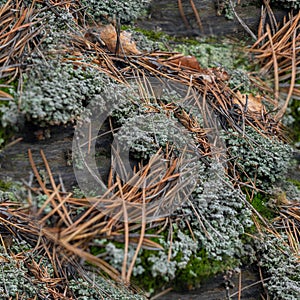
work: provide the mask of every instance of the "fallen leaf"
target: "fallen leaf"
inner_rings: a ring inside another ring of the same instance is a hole
[[[116,51],[117,38],[117,34],[116,30],[114,26],[110,24],[111,25],[101,26],[99,27],[99,31],[100,37],[103,42],[110,52],[115,53]],[[132,40],[131,35],[130,33],[125,31],[121,31],[120,36],[120,41],[119,48],[117,54],[122,56],[125,55],[136,55],[142,53],[136,48],[136,43]]]
[[[261,113],[264,107],[261,101],[261,98],[263,98],[259,95],[255,96],[252,94],[246,95],[248,94],[243,94],[239,91],[237,91],[236,94],[236,98],[233,99],[233,103],[236,104],[241,105],[243,106],[243,110],[247,111],[248,110],[252,112]]]
[[[201,68],[197,59],[193,56],[184,56],[180,55],[180,57],[176,57],[168,59],[168,63],[169,62],[180,67],[184,67],[200,71],[201,69]]]

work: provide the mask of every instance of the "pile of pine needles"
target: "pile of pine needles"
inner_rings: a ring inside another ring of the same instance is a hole
[[[299,83],[300,75],[299,69],[300,59],[300,12],[295,15],[290,15],[288,21],[285,17],[282,27],[276,20],[270,8],[265,11],[263,11],[260,24],[258,38],[249,51],[254,54],[254,58],[260,66],[259,76],[263,78],[264,77],[271,82],[267,83],[267,89],[274,91],[274,105],[277,112],[275,116],[275,120],[281,119],[288,108],[289,102],[293,99],[300,100],[300,87]],[[265,25],[266,15],[269,16],[270,22]]]
[[[0,8],[0,47],[1,51],[0,56],[0,78],[2,83],[5,79],[5,84],[9,84],[17,79],[18,85],[18,90],[21,90],[22,84],[22,74],[26,67],[26,58],[30,57],[35,50],[38,49],[39,44],[42,42],[41,31],[43,27],[42,23],[43,19],[39,16],[41,12],[34,9],[34,0],[31,7],[25,7],[22,3],[22,1],[7,1],[5,5]]]

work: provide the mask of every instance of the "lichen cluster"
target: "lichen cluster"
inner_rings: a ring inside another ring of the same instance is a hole
[[[212,164],[208,169],[203,163],[199,169],[200,184],[196,187],[191,197],[175,214],[185,217],[180,221],[173,225],[172,243],[166,235],[159,238],[159,243],[163,246],[164,250],[148,252],[150,251],[140,250],[138,262],[136,266],[140,271],[134,273],[138,281],[149,291],[160,286],[165,282],[180,282],[180,278],[195,285],[209,274],[222,271],[228,267],[238,266],[243,258],[249,256],[247,252],[250,245],[244,241],[244,233],[252,229],[252,212],[244,194],[240,190],[233,187],[221,171],[225,166]],[[238,179],[265,191],[270,191],[274,189],[274,185],[282,181],[286,172],[290,165],[292,148],[276,138],[267,138],[250,127],[245,127],[244,135],[229,130],[221,134],[225,142],[227,149],[228,166],[232,163],[239,175]],[[139,123],[138,118],[142,118],[137,130],[118,131],[118,139],[127,142],[135,154],[144,159],[155,152],[160,147],[164,147],[166,140],[163,135],[165,129],[161,128],[155,136],[151,135],[149,127],[143,131],[140,126],[144,124],[151,125],[143,119],[143,110],[132,110],[132,117],[123,106],[119,116],[127,129]],[[262,201],[255,197],[252,204],[254,208],[265,217],[271,219],[275,216],[265,202],[269,196],[265,195]],[[124,252],[122,248],[114,248],[114,251],[108,251],[112,255],[109,260],[117,269],[121,270]],[[164,98],[165,102],[174,101],[174,94],[170,99]],[[170,122],[171,116],[165,116],[166,123]],[[151,271],[151,280],[144,274]],[[146,284],[149,279],[151,284]],[[171,129],[170,125],[165,128]]]
[[[87,12],[97,18],[101,17],[102,18],[106,17],[115,18],[120,18],[120,21],[128,23],[140,16],[150,3],[150,0],[144,0],[140,1],[132,0],[120,0],[122,1],[114,0],[107,0],[103,1],[91,0],[82,0],[82,4],[87,7]]]
[[[264,137],[252,128],[247,127],[245,133],[247,134],[246,138],[240,134],[234,133],[230,130],[225,135],[227,145],[227,149],[235,165],[240,171],[242,181],[255,185],[256,187],[266,191],[272,188],[274,184],[284,177],[290,165],[292,152],[292,147],[280,141],[275,136],[274,139]]]
[[[10,247],[10,253],[7,253],[3,246],[0,246],[1,256],[0,287],[0,299],[29,299],[37,297],[42,298],[48,298],[50,294],[47,288],[51,288],[51,284],[47,285],[52,279],[55,280],[54,269],[49,260],[44,256],[35,254],[28,244],[19,244],[15,241],[12,247]],[[124,286],[113,282],[95,273],[87,272],[83,277],[71,276],[67,286],[63,289],[65,294],[66,292],[76,299],[85,300],[102,299],[100,298],[119,300],[117,299],[140,300],[145,299],[142,293],[134,293]],[[36,266],[36,274],[32,271]]]
[[[35,297],[38,294],[42,295],[46,298],[47,292],[45,284],[41,282],[32,284],[35,280],[34,276],[29,276],[25,261],[21,259],[17,260],[5,253],[3,247],[1,247],[1,265],[2,267],[0,273],[0,295],[1,299],[11,299],[11,297],[22,297],[19,299],[26,299]]]
[[[133,292],[128,290],[125,286],[123,286],[101,276],[97,275],[96,277],[94,273],[90,273],[90,282],[80,278],[76,280],[71,279],[68,284],[69,289],[72,291],[78,300],[96,300],[104,298],[104,299],[119,300],[145,300],[145,297],[141,294],[140,296],[138,292]]]
[[[241,257],[243,254],[243,244],[240,238],[252,224],[251,217],[251,212],[245,205],[245,196],[233,188],[216,175],[212,174],[205,183],[203,187],[199,189],[195,193],[190,205],[187,202],[187,207],[182,208],[184,214],[187,215],[195,237],[200,244],[206,251],[209,257],[218,260],[222,260],[226,257]]]
[[[279,237],[275,237],[274,235],[265,233],[261,240],[256,240],[256,253],[259,264],[265,270],[268,280],[266,280],[265,285],[267,288],[271,299],[290,300],[298,300],[300,293],[300,285],[299,260],[291,251],[287,244],[288,237],[283,234]]]
[[[84,103],[88,103],[92,100],[97,101],[99,105],[104,107],[103,99],[100,95],[105,85],[105,80],[103,75],[93,69],[86,68],[84,69],[80,67],[76,68],[69,64],[57,63],[49,60],[46,66],[42,62],[34,64],[37,66],[29,72],[28,77],[24,86],[24,90],[21,96],[20,112],[28,119],[34,122],[42,124],[65,124],[74,120],[83,112]],[[109,83],[107,78],[107,85]]]

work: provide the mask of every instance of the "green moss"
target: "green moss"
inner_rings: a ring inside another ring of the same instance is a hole
[[[142,33],[142,34],[148,38],[153,41],[159,41],[163,38],[165,38],[168,40],[173,40],[174,38],[162,32],[158,31],[147,30],[145,29],[129,26],[122,25],[122,30],[126,30],[130,29],[131,30]]]
[[[242,46],[240,41],[238,45],[235,41],[226,39],[202,39],[192,42],[194,43],[181,43],[176,46],[174,50],[184,53],[186,55],[191,55],[195,56],[198,60],[201,66],[205,68],[210,67],[216,67],[221,66],[231,70],[239,68],[244,69],[249,65],[249,61],[244,51],[241,51]]]
[[[141,257],[140,255],[141,260],[141,264],[140,265],[148,271],[144,273],[133,277],[133,281],[136,285],[140,287],[146,291],[151,294],[156,291],[160,290],[166,283],[164,279],[160,276],[154,277],[151,272],[150,269],[148,259],[153,255],[153,251],[149,250],[144,250],[143,249]]]
[[[140,287],[151,294],[155,291],[157,291],[169,286],[176,290],[184,290],[197,287],[203,282],[209,278],[215,275],[228,269],[236,267],[238,264],[238,260],[230,257],[226,257],[222,260],[214,260],[208,257],[205,249],[201,249],[198,253],[192,256],[189,261],[185,268],[176,270],[176,274],[175,279],[168,282],[161,276],[154,277],[149,271],[142,274],[133,278],[133,282]],[[153,255],[153,251],[144,250],[142,256],[142,264],[145,269],[149,270],[148,258]],[[176,260],[181,261],[181,255],[180,252],[177,256]]]
[[[224,271],[229,268],[233,268],[233,267],[237,266],[238,262],[236,259],[228,257],[224,257],[224,259],[220,261],[209,258],[204,248],[197,253],[197,254],[192,257],[187,265],[184,269],[178,271],[176,275],[176,279],[174,281],[174,285],[175,289],[180,290],[188,289],[199,286],[199,284],[216,274]]]
[[[268,206],[267,201],[268,203],[268,199],[266,196],[259,193],[255,195],[256,196],[252,199],[251,203],[254,209],[258,212],[265,218],[269,220],[272,220],[275,216],[275,212],[270,208]]]
[[[300,181],[295,179],[287,179],[289,180],[287,181],[291,183],[299,189],[300,189]]]
[[[0,202],[3,201],[7,201],[19,203],[23,201],[25,204],[26,202],[25,189],[23,184],[19,182],[12,181],[8,181],[0,180]]]
[[[295,99],[291,102],[289,109],[290,107],[290,115],[293,119],[293,121],[292,125],[290,129],[291,136],[293,140],[296,144],[297,145],[299,144],[300,146],[300,101]]]
[[[4,192],[6,192],[10,190],[13,185],[13,184],[12,182],[8,182],[1,180],[0,181],[0,190]]]

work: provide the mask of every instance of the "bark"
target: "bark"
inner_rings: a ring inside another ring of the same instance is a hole
[[[72,187],[77,185],[76,179],[74,174],[72,162],[72,143],[74,131],[73,126],[58,126],[45,130],[29,124],[27,124],[20,135],[22,140],[16,144],[3,150],[0,154],[0,180],[7,181],[28,181],[32,169],[29,161],[28,152],[29,148],[32,153],[34,161],[39,171],[44,170],[40,172],[42,176],[47,173],[40,153],[41,149],[44,152],[56,182],[60,183],[59,176],[60,176],[67,191],[71,191]],[[111,137],[107,134],[97,145],[97,150],[100,154],[96,159],[98,163],[100,176],[104,179],[107,177],[110,166],[110,145]],[[48,130],[50,130],[51,137],[46,137]]]
[[[229,35],[240,36],[242,35],[249,36],[235,16],[233,20],[228,20],[225,16],[224,12],[220,15],[223,0],[183,0],[179,1],[173,0],[153,0],[151,3],[149,17],[142,20],[138,21],[137,26],[148,30],[161,31],[173,36],[201,36],[214,35],[218,36]],[[240,1],[240,5],[235,6],[235,11],[245,24],[255,33],[259,24],[261,12],[261,1]],[[274,13],[278,20],[281,20],[287,11],[280,9],[273,9]],[[182,12],[186,19],[186,22],[180,12],[180,1],[182,5]],[[196,15],[199,15],[201,23],[200,27]],[[194,10],[192,4],[194,4]]]

